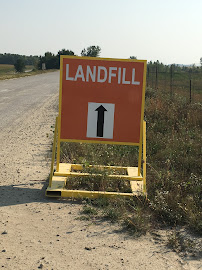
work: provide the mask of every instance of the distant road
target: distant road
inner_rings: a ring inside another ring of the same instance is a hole
[[[37,108],[41,104],[49,97],[53,96],[54,94],[59,93],[59,71],[55,71],[57,72],[52,72],[33,76],[7,80],[0,81],[0,129],[7,127],[12,123],[21,118],[22,115],[35,107]]]

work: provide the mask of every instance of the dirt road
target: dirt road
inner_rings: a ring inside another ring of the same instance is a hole
[[[44,103],[47,99],[58,92],[59,82],[59,72],[50,73],[33,76],[15,79],[9,80],[0,81],[0,113],[1,117],[0,122],[0,128],[6,127],[10,126],[8,125],[18,119],[21,120],[22,115],[27,112],[31,109],[39,106]]]
[[[47,269],[60,270],[64,269],[79,270],[108,270],[114,269],[133,270],[158,270],[171,269],[175,270],[182,269],[200,269],[200,262],[179,257],[177,254],[166,248],[165,244],[166,232],[162,231],[154,236],[148,235],[135,239],[131,238],[127,234],[119,232],[119,227],[109,223],[96,223],[78,220],[79,212],[83,203],[74,201],[49,199],[44,196],[47,185],[47,179],[50,168],[50,151],[53,133],[51,127],[54,123],[57,112],[59,72],[32,77],[0,82],[0,110],[1,114],[0,127],[0,165],[1,169],[0,188],[0,268],[12,270]]]

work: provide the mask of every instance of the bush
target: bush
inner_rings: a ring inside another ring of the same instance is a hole
[[[16,72],[20,72],[18,73],[24,72],[25,68],[25,63],[23,59],[19,58],[14,65]]]

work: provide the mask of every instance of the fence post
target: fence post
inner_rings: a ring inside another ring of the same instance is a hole
[[[167,91],[167,66],[165,66],[165,76],[164,81],[165,79],[164,84],[164,90]]]
[[[156,62],[156,68],[155,69],[156,73],[155,71],[156,75],[155,88],[157,91],[158,87],[158,66]]]
[[[173,96],[173,65],[171,65],[170,70],[170,97],[172,100]]]
[[[153,65],[151,70],[151,74],[152,82],[151,80],[152,90],[153,88]]]
[[[192,80],[190,78],[190,105],[192,101]]]
[[[147,67],[147,88],[149,85],[149,74],[150,76],[149,71],[149,67]]]

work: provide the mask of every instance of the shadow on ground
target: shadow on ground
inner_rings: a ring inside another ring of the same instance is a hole
[[[12,185],[4,186],[0,186],[0,207],[7,206],[15,205],[24,204],[35,202],[45,203],[52,202],[52,203],[57,202],[64,203],[78,204],[82,203],[78,201],[74,201],[66,198],[65,200],[61,198],[49,198],[45,196],[45,192],[48,185],[48,180],[42,181],[35,180],[31,180],[30,183],[26,184]],[[44,186],[41,188],[42,184]]]

